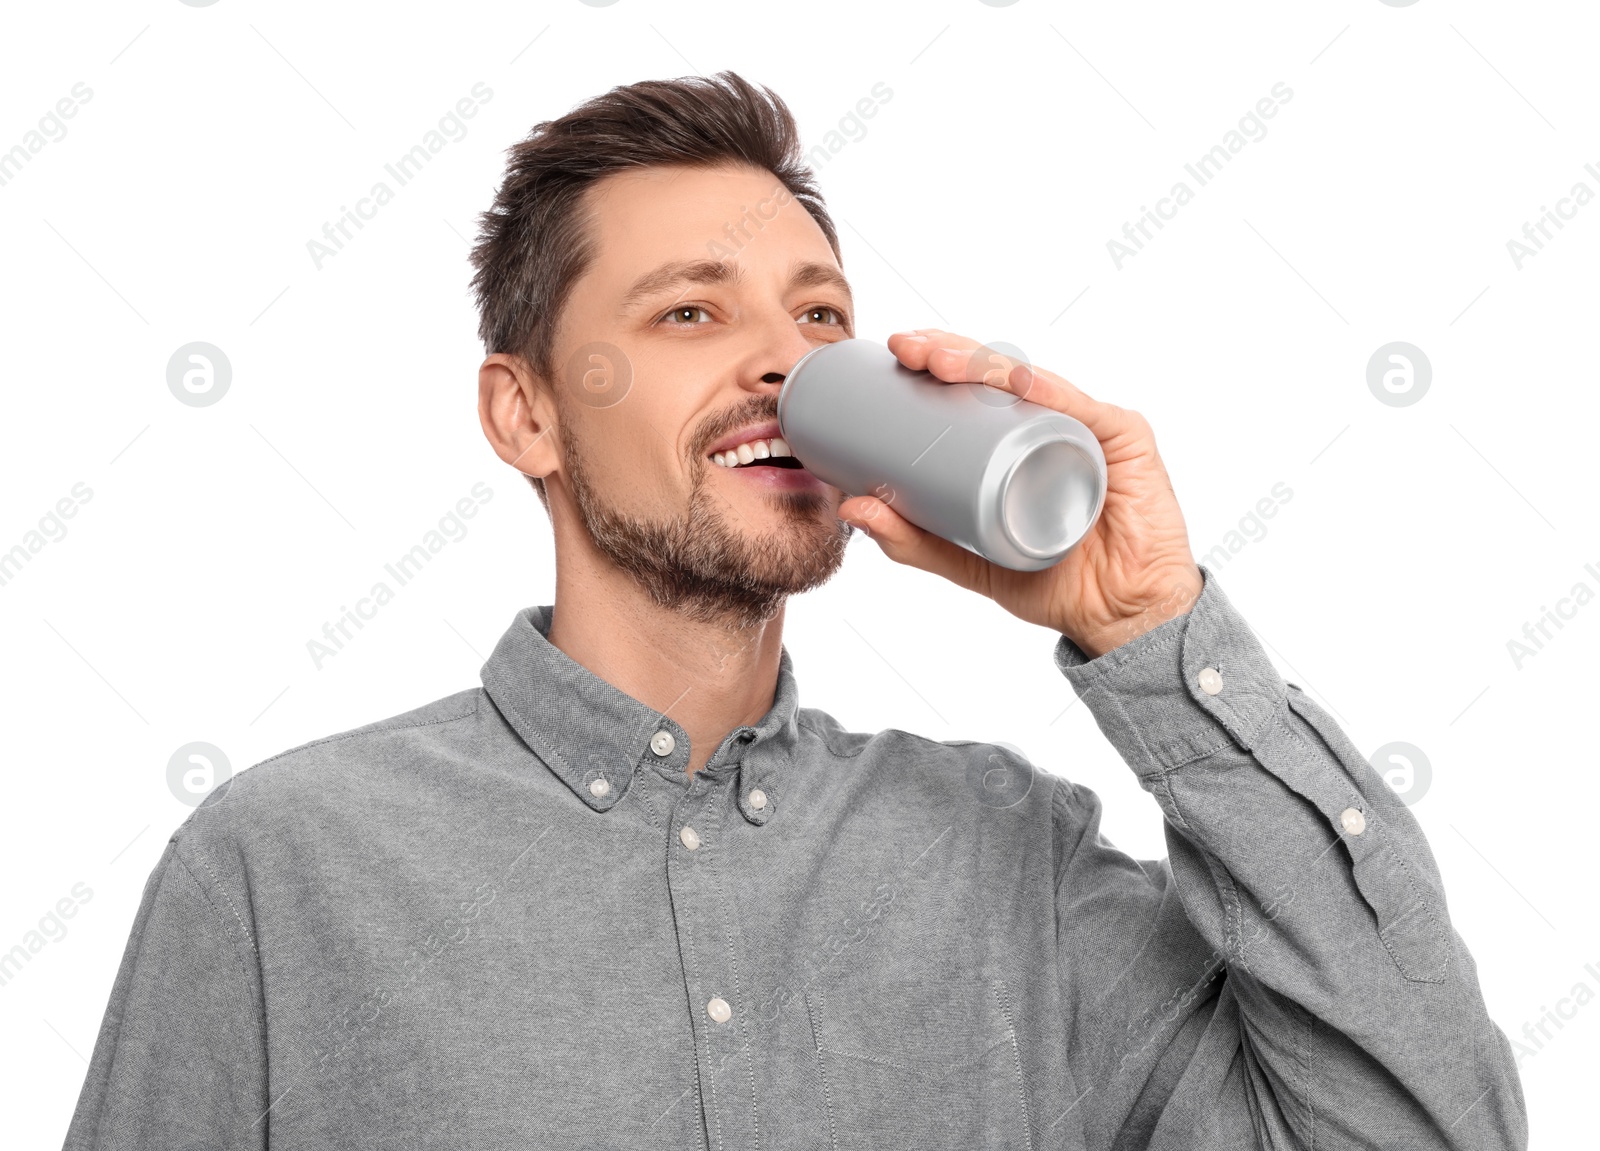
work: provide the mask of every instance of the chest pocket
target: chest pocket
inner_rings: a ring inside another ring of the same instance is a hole
[[[847,970],[814,983],[805,990],[834,1141],[837,1148],[1032,1148],[1030,1126],[1005,981],[982,972],[944,972],[926,977]]]

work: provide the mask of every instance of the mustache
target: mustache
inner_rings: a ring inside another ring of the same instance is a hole
[[[760,397],[760,403],[748,403],[723,413],[710,424],[700,438],[696,456],[704,456],[710,445],[727,434],[753,423],[777,420],[777,397]]]

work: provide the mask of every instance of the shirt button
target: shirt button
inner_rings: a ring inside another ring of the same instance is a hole
[[[602,797],[608,794],[610,790],[610,786],[607,780],[603,778],[597,778],[590,783],[589,789],[595,797]]]
[[[750,805],[757,810],[764,809],[767,803],[767,797],[765,792],[759,788],[754,788],[749,792],[748,797]]]
[[[731,1017],[731,1007],[722,997],[713,997],[707,1004],[708,1015],[715,1021],[720,1023],[728,1021]]]
[[[1346,809],[1341,813],[1340,820],[1345,831],[1352,835],[1359,835],[1363,833],[1366,825],[1364,814],[1358,809],[1352,807]]]
[[[659,757],[665,757],[671,754],[675,746],[675,740],[671,732],[666,730],[660,730],[652,736],[650,743],[651,750]]]
[[[689,826],[684,826],[680,832],[679,837],[684,846],[691,851],[697,849],[701,842],[700,838],[693,828]]]
[[[1217,695],[1222,689],[1222,678],[1220,674],[1215,668],[1208,667],[1199,672],[1198,681],[1201,689],[1210,695]]]

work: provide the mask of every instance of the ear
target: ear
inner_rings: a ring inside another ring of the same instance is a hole
[[[560,457],[556,437],[555,411],[549,389],[540,382],[522,357],[511,354],[496,353],[488,356],[480,367],[478,411],[484,434],[500,458],[523,474],[543,478],[556,469]]]

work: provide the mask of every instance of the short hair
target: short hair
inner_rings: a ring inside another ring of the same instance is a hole
[[[542,380],[555,380],[554,347],[560,316],[575,284],[592,264],[597,247],[581,197],[592,184],[613,173],[653,165],[680,165],[707,168],[738,162],[770,171],[815,219],[838,260],[840,252],[836,230],[802,152],[797,125],[786,104],[769,88],[756,86],[730,70],[709,78],[697,76],[619,86],[588,100],[560,118],[536,124],[524,139],[507,150],[506,173],[490,209],[479,216],[479,236],[469,258],[476,271],[471,283],[480,316],[479,333],[487,353],[519,354]],[[549,502],[542,478],[528,477],[548,512]]]

